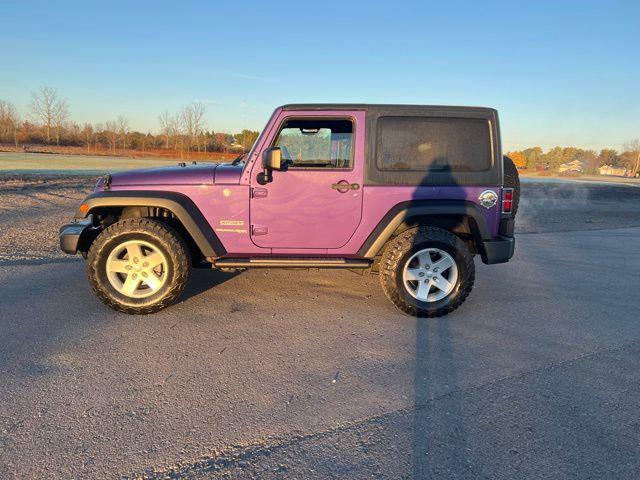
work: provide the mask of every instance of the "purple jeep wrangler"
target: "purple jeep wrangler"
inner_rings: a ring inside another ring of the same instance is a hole
[[[128,313],[153,313],[175,302],[185,287],[191,266],[233,270],[253,267],[366,269],[379,275],[384,292],[399,309],[411,315],[431,317],[444,315],[456,309],[470,293],[475,279],[474,255],[479,254],[486,265],[508,261],[514,253],[513,225],[520,184],[512,162],[502,156],[497,112],[491,108],[399,105],[295,104],[277,108],[250,152],[228,164],[192,164],[115,173],[102,177],[81,205],[74,222],[60,229],[61,249],[70,254],[80,253],[86,258],[89,282],[96,295],[110,307]]]

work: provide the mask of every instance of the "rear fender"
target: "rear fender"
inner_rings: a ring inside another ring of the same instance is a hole
[[[480,250],[484,241],[489,241],[492,237],[485,218],[479,207],[471,202],[460,200],[418,200],[399,203],[388,212],[378,224],[358,251],[358,255],[364,258],[373,259],[402,224],[416,217],[443,216],[451,215],[469,217],[475,224],[479,238],[474,239]]]

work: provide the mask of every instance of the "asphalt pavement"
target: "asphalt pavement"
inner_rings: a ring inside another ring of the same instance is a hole
[[[515,257],[509,264],[486,266],[478,261],[476,287],[464,305],[447,318],[427,320],[408,317],[394,309],[381,292],[377,276],[340,271],[257,270],[234,274],[196,270],[181,303],[151,316],[129,316],[106,309],[89,292],[82,261],[38,254],[35,258],[0,256],[0,399],[0,478],[117,478],[121,476],[157,478],[439,478],[595,478],[635,479],[640,476],[640,319],[640,230],[632,213],[640,199],[621,187],[610,187],[608,198],[593,197],[593,189],[567,197],[530,190],[523,204]],[[39,205],[61,214],[55,195]],[[537,198],[560,202],[545,210]],[[3,221],[4,236],[11,226]]]

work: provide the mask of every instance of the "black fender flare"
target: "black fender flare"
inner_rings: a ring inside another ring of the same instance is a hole
[[[459,215],[471,217],[475,221],[480,237],[479,242],[490,241],[492,237],[483,214],[479,207],[474,203],[463,200],[412,200],[397,204],[383,217],[358,251],[358,256],[372,260],[377,255],[396,230],[404,221],[413,217],[435,215]]]
[[[225,248],[202,213],[188,196],[177,192],[136,190],[124,191],[126,190],[116,191],[95,192],[89,195],[83,200],[82,205],[86,205],[82,211],[78,211],[77,218],[83,218],[96,212],[96,209],[103,207],[130,207],[134,206],[163,208],[175,215],[185,228],[205,257],[219,257],[226,254]]]

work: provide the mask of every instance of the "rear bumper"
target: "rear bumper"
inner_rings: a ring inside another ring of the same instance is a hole
[[[80,221],[70,223],[63,226],[59,229],[59,235],[60,247],[62,251],[68,254],[75,254],[79,251],[85,251],[91,241],[99,232],[99,227],[94,226],[92,214]]]
[[[513,237],[501,236],[491,240],[483,242],[483,251],[481,255],[483,263],[488,264],[495,264],[508,262],[513,257],[515,245],[515,240]]]

